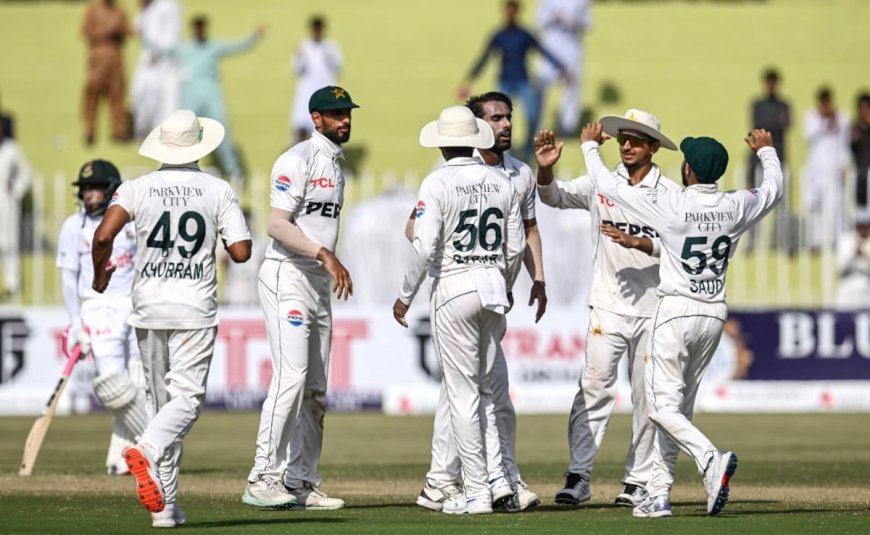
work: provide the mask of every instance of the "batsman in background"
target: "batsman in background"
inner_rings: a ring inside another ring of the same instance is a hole
[[[133,314],[128,322],[135,328],[145,372],[151,418],[138,443],[126,450],[125,459],[136,478],[138,499],[152,514],[152,527],[173,528],[187,520],[177,502],[183,441],[200,415],[217,331],[217,291],[215,251],[219,236],[232,260],[239,263],[249,260],[252,241],[235,193],[225,181],[201,171],[196,162],[215,150],[224,138],[223,125],[212,119],[197,116],[189,110],[177,110],[150,133],[141,146],[138,154],[162,163],[160,169],[119,186],[99,227],[95,231],[92,257],[94,268],[93,290],[103,293],[117,268],[109,265],[115,238],[129,222],[135,221],[137,249],[133,290]]]
[[[318,472],[322,446],[329,361],[332,337],[331,287],[339,299],[347,299],[353,291],[350,274],[333,253],[337,242],[345,181],[339,160],[345,158],[341,146],[351,138],[351,109],[359,107],[342,87],[326,86],[315,91],[310,98],[308,107],[315,130],[311,138],[295,145],[278,158],[272,169],[272,185],[267,230],[272,239],[259,273],[258,289],[272,355],[272,380],[261,414],[254,461],[242,499],[243,503],[258,507],[284,507],[294,505],[314,510],[334,510],[344,507],[344,501],[319,491],[321,480]]]
[[[535,180],[530,166],[506,153],[512,146],[512,100],[501,92],[489,92],[471,97],[466,104],[475,116],[488,124],[494,135],[494,144],[491,148],[475,149],[474,156],[480,158],[487,165],[501,172],[514,187],[520,200],[520,208],[527,245],[523,257],[523,262],[533,282],[529,300],[529,307],[537,301],[536,322],[540,320],[546,310],[547,299],[544,279],[542,244],[535,214]],[[520,512],[540,505],[540,499],[522,479],[516,460],[516,414],[510,397],[508,370],[503,351],[499,342],[491,376],[492,395],[503,466],[490,467],[490,487],[493,492],[494,506],[503,507],[510,512]],[[461,467],[450,419],[446,387],[442,381],[434,422],[431,463],[426,482],[417,500],[417,504],[427,509],[441,510],[444,502],[462,492],[457,483],[461,482]],[[416,208],[406,224],[406,236],[412,241]],[[498,477],[502,470],[506,476]]]
[[[599,449],[612,413],[616,397],[618,364],[627,351],[633,410],[631,443],[626,457],[622,491],[615,499],[615,506],[637,506],[646,496],[645,486],[651,474],[654,428],[647,416],[643,374],[643,361],[656,299],[655,289],[659,282],[659,261],[660,243],[658,233],[625,210],[622,205],[598,191],[591,176],[583,176],[571,181],[553,181],[553,166],[560,157],[563,143],[556,144],[552,131],[542,131],[536,139],[536,157],[538,164],[538,190],[543,203],[562,209],[586,209],[592,217],[593,273],[589,329],[587,335],[586,360],[569,418],[568,434],[570,461],[563,488],[556,494],[555,501],[560,504],[575,505],[591,499],[590,477],[595,457]],[[659,147],[676,150],[676,145],[662,132],[659,120],[649,112],[630,108],[623,117],[609,116],[601,118],[607,133],[617,138],[622,162],[610,174],[639,191],[679,190],[679,186],[664,176],[652,160]],[[667,459],[676,463],[677,450],[673,448]]]
[[[669,497],[675,466],[664,461],[661,438],[667,436],[694,460],[708,493],[707,513],[714,516],[723,509],[729,497],[730,480],[737,467],[737,456],[729,451],[720,451],[691,421],[695,398],[701,378],[719,343],[727,315],[725,292],[727,269],[740,237],[773,209],[783,196],[783,176],[770,133],[760,129],[752,130],[745,140],[761,161],[763,168],[763,184],[751,190],[720,191],[716,183],[724,173],[728,162],[727,150],[717,141],[709,137],[685,138],[679,146],[685,157],[681,166],[684,190],[648,190],[633,188],[613,175],[604,165],[598,147],[603,142],[601,123],[591,123],[581,133],[582,149],[588,170],[600,194],[622,205],[625,210],[660,232],[662,249],[661,280],[645,366],[645,378],[649,415],[659,431],[655,450],[653,474],[647,486],[649,496],[632,511],[635,517],[671,517]]]
[[[124,449],[133,444],[143,432],[147,423],[145,400],[145,379],[133,329],[127,322],[132,313],[131,294],[135,272],[136,242],[134,223],[126,224],[114,240],[111,261],[116,267],[114,278],[104,293],[98,293],[91,288],[93,273],[91,254],[95,231],[102,220],[113,194],[121,184],[120,172],[112,163],[100,159],[86,162],[81,168],[76,182],[78,199],[82,202],[82,208],[64,221],[58,241],[57,265],[61,271],[63,297],[71,322],[66,349],[69,354],[77,344],[83,357],[92,354],[97,374],[93,384],[94,392],[105,408],[113,414],[113,428],[106,463],[109,475],[122,475],[129,472],[123,456]]]
[[[492,147],[494,140],[492,128],[463,105],[443,109],[438,120],[427,124],[421,131],[420,142],[423,147],[439,148],[447,163],[424,179],[419,192],[411,255],[400,294],[393,307],[394,319],[407,328],[405,315],[428,272],[433,277],[430,304],[434,348],[442,371],[454,441],[458,451],[465,490],[442,503],[441,511],[448,514],[473,514],[492,513],[493,497],[491,466],[499,468],[496,478],[504,482],[499,439],[489,431],[495,428],[495,415],[492,400],[491,376],[498,346],[505,332],[505,314],[511,305],[509,294],[520,269],[525,245],[518,196],[512,184],[501,174],[472,156],[474,148],[485,149]]]

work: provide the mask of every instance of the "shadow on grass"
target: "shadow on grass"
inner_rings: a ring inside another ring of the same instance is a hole
[[[422,512],[426,512],[427,510],[413,503],[403,502],[399,503],[381,503],[375,504],[353,505],[348,505],[346,509],[374,509],[393,508],[414,509],[418,509]],[[437,512],[436,510],[431,512]]]
[[[186,522],[183,526],[184,530],[200,528],[213,528],[243,526],[290,525],[294,525],[310,523],[315,524],[328,524],[332,523],[339,524],[349,521],[343,518],[310,517],[300,516],[287,517],[268,519],[235,519],[222,521],[202,522]]]

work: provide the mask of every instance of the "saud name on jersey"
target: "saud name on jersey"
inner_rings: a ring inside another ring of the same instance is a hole
[[[178,262],[146,262],[140,272],[141,276],[147,278],[170,278],[196,280],[202,279],[204,268],[202,263]]]
[[[149,197],[158,197],[162,198],[163,206],[167,207],[182,206],[187,206],[190,197],[203,197],[206,188],[183,186],[162,186],[160,187],[149,187]]]

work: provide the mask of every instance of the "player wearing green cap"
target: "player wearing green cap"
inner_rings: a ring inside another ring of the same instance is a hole
[[[321,451],[329,359],[332,335],[331,290],[345,300],[352,294],[352,282],[349,273],[334,254],[343,199],[344,178],[339,160],[345,159],[340,145],[349,140],[351,129],[351,109],[359,107],[344,88],[327,85],[313,93],[308,103],[315,130],[311,138],[295,145],[277,159],[272,170],[271,206],[267,226],[271,241],[258,277],[259,298],[264,312],[272,356],[273,373],[270,387],[262,409],[254,462],[242,500],[246,504],[266,508],[296,506],[319,510],[340,509],[345,503],[321,492],[318,468]]]
[[[728,499],[730,479],[737,467],[737,456],[729,451],[720,451],[691,421],[694,401],[702,375],[718,345],[727,315],[725,280],[728,266],[740,237],[774,208],[783,196],[783,176],[770,133],[760,129],[752,130],[744,140],[759,155],[764,171],[763,183],[756,189],[723,192],[715,184],[724,173],[728,162],[728,153],[718,141],[705,137],[684,139],[679,146],[685,157],[681,170],[685,187],[681,192],[658,189],[640,190],[620,181],[609,172],[599,154],[599,144],[603,142],[601,123],[591,123],[581,133],[582,149],[590,175],[595,180],[598,191],[647,223],[660,233],[662,244],[659,295],[646,361],[645,376],[649,415],[659,431],[670,438],[695,461],[708,493],[707,513],[714,516],[723,509]],[[671,517],[669,497],[674,473],[663,463],[660,439],[655,446],[653,474],[647,486],[649,497],[634,509],[634,517]]]

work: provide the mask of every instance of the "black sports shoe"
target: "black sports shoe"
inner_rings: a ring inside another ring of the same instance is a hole
[[[615,499],[614,505],[620,507],[635,507],[645,500],[648,494],[644,487],[637,485],[625,483],[622,491]]]
[[[591,493],[588,478],[575,473],[567,472],[565,475],[565,481],[564,488],[559,491],[555,497],[555,503],[565,505],[578,505],[579,503],[587,501],[591,499]]]

